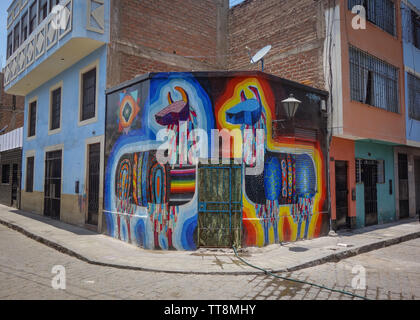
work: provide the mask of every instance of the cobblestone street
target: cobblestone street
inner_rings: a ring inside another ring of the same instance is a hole
[[[3,226],[0,226],[0,299],[209,299],[258,299],[354,299],[349,296],[309,286],[277,279],[266,275],[244,276],[187,275],[144,272],[110,268],[91,265],[56,251]],[[284,275],[340,290],[345,290],[374,299],[420,299],[420,239],[411,241],[344,260],[338,263],[330,263]],[[52,268],[57,265],[63,265],[66,270],[66,290],[54,290],[51,285],[53,277]],[[367,289],[356,291],[352,289],[353,267],[360,265],[366,269],[366,279]]]

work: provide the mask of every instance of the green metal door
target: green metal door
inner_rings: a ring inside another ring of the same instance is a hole
[[[198,210],[199,214],[198,223],[198,247],[218,247],[225,248],[234,245],[238,248],[241,244],[242,216],[242,167],[239,165],[200,165],[199,170],[199,206]]]

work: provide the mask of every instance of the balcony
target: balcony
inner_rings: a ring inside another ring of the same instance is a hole
[[[65,70],[109,41],[109,0],[62,0],[60,4],[61,8],[59,15],[53,10],[37,27],[31,34],[8,59],[4,68],[5,86],[6,93],[24,96]]]

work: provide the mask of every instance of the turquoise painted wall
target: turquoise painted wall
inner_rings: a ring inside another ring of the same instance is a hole
[[[64,144],[63,161],[64,172],[62,177],[63,181],[62,194],[75,195],[75,181],[80,181],[80,190],[84,190],[85,174],[85,139],[104,135],[105,117],[105,99],[107,52],[105,45],[35,90],[25,97],[25,117],[23,146],[22,187],[25,188],[26,152],[35,150],[35,164],[34,191],[44,192],[45,147]],[[79,90],[79,71],[97,61],[99,60],[98,97],[98,113],[96,122],[82,126],[78,126]],[[48,134],[50,88],[61,81],[63,82],[62,95],[62,113],[61,132],[52,135]],[[28,126],[27,118],[28,114],[28,103],[34,96],[38,98],[36,129],[36,138],[31,140],[27,138]]]
[[[385,160],[385,184],[377,184],[378,202],[378,223],[381,224],[395,221],[396,215],[395,190],[394,169],[394,153],[393,146],[370,142],[361,142],[355,141],[355,155],[356,159],[379,160]],[[365,223],[364,192],[364,184],[357,184],[356,188],[357,226],[359,228],[364,227]],[[393,192],[391,196],[389,192],[389,180],[392,180]]]

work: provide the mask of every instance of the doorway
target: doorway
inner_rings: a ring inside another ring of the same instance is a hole
[[[13,164],[12,169],[12,185],[11,202],[12,206],[17,207],[18,207],[18,193],[19,185],[18,168],[18,164]]]
[[[414,160],[414,164],[415,184],[415,194],[416,212],[418,214],[420,214],[420,157],[415,157]]]
[[[88,158],[88,190],[87,188],[88,211],[87,224],[98,226],[99,202],[100,180],[100,143],[89,145],[88,150],[89,157]]]
[[[408,171],[408,158],[407,154],[398,154],[398,164],[399,186],[399,213],[400,219],[409,218],[409,194]]]
[[[45,171],[44,194],[44,215],[51,218],[59,220],[60,218],[61,197],[62,173],[62,152],[60,149],[59,151],[47,152],[46,154]]]
[[[335,161],[335,182],[336,188],[335,192],[336,196],[336,226],[337,230],[342,229],[349,228],[348,217],[348,198],[349,194],[348,185],[348,161]]]
[[[363,160],[361,167],[362,181],[364,185],[364,193],[365,215],[365,226],[370,226],[378,224],[378,215],[377,192],[377,180],[378,166],[377,161],[371,160]]]
[[[241,165],[200,165],[199,170],[199,188],[198,247],[213,247],[226,248],[234,245],[238,247],[241,245],[242,215],[242,169]]]

